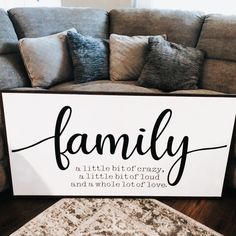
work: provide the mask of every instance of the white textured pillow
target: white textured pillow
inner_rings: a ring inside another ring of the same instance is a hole
[[[73,28],[66,31],[56,34],[48,36],[37,38],[24,38],[19,41],[19,46],[22,57],[32,85],[32,87],[38,87],[47,88],[53,85],[66,81],[71,80],[73,76],[73,72],[72,65],[67,46],[66,36],[68,31],[78,32]]]
[[[145,61],[145,55],[147,50],[148,44],[148,38],[151,36],[128,36],[113,34],[111,34],[110,37],[110,79],[117,81],[123,80],[121,81],[128,80],[137,80],[140,75],[144,65]],[[165,39],[166,39],[166,35],[162,35]]]

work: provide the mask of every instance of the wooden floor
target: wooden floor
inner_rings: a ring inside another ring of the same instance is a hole
[[[164,203],[202,223],[215,230],[227,236],[236,236],[236,190],[225,190],[222,198],[157,198]],[[54,203],[59,200],[59,198],[29,197],[21,197],[15,198],[10,195],[10,193],[5,193],[0,195],[0,235],[4,236],[8,235],[16,230],[35,216],[47,208]]]
[[[185,214],[188,216],[226,236],[236,236],[236,190],[229,190],[225,190],[222,198],[167,198],[157,199],[164,203]]]

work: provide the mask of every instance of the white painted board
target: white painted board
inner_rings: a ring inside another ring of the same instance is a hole
[[[216,96],[179,96],[88,94],[73,94],[13,92],[3,92],[2,97],[14,195],[45,195],[80,196],[221,196],[235,119],[236,97]]]

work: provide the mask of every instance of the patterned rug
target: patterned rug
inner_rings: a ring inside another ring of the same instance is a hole
[[[13,234],[11,236],[29,236],[36,235],[41,236],[45,235],[50,236],[66,236],[70,235],[77,236],[152,236],[219,236],[220,234],[201,224],[164,204],[156,200],[150,199],[135,199],[87,198],[69,198],[61,200],[49,208],[33,219]]]

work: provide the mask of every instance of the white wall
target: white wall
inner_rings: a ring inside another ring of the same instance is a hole
[[[198,0],[194,1],[186,0],[136,0],[136,7],[141,8],[151,8],[168,9],[172,9],[191,10],[195,10],[202,11],[206,13],[215,13],[232,14],[236,15],[236,1],[234,0],[223,0],[219,1],[213,0]]]
[[[114,8],[119,8],[132,7],[135,0],[38,0],[40,1],[34,0],[0,0],[0,8],[9,9],[9,8],[18,7],[28,7],[47,6],[51,7],[55,6],[76,7],[87,7],[102,8],[108,10],[110,10]]]
[[[37,7],[44,6],[53,7],[57,7],[61,6],[61,0],[49,0],[51,1],[45,0],[39,0],[41,1],[33,0],[0,0],[0,8],[6,9],[6,10],[11,8],[20,7]]]
[[[116,8],[121,8],[132,7],[132,5],[133,1],[131,0],[62,0],[62,6],[69,7],[87,7],[102,8],[106,10],[110,10]]]

